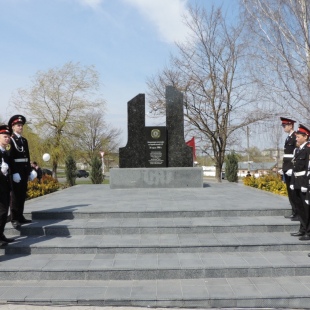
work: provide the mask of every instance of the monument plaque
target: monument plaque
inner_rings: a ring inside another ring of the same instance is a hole
[[[146,158],[146,167],[152,168],[161,167],[167,167],[167,145],[166,147],[167,142],[166,127],[161,126],[159,127],[145,127],[146,139],[147,143]]]

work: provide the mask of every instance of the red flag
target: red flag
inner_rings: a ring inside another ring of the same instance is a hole
[[[191,147],[192,147],[193,151],[193,159],[196,160],[196,156],[195,145],[195,139],[193,136],[193,138],[186,142],[186,144]]]

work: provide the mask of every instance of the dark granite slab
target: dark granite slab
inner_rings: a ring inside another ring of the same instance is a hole
[[[166,86],[166,123],[168,135],[168,167],[193,167],[193,157],[192,148],[185,144],[184,135],[184,123],[183,100],[183,94],[172,86]]]
[[[145,134],[145,94],[139,94],[129,101],[127,105],[128,113],[128,137],[127,146],[119,148],[119,168],[133,168],[146,167],[145,163],[146,151],[147,144]]]

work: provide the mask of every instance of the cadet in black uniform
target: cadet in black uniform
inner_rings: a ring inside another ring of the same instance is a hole
[[[288,134],[288,135],[285,141],[284,147],[284,151],[282,168],[279,172],[283,175],[283,179],[286,184],[287,191],[290,204],[292,209],[292,213],[288,216],[284,217],[289,218],[292,220],[298,220],[295,203],[295,195],[294,190],[290,189],[291,178],[293,166],[292,160],[293,158],[293,153],[296,147],[296,137],[294,129],[294,123],[297,121],[288,118],[280,117],[280,118],[284,132]]]
[[[15,115],[10,118],[8,125],[12,130],[12,134],[10,144],[11,148],[10,151],[10,155],[14,161],[14,165],[12,169],[12,174],[13,180],[12,185],[11,206],[11,223],[14,228],[18,228],[22,224],[31,222],[31,220],[26,219],[23,214],[24,210],[24,204],[26,199],[27,187],[28,180],[32,169],[30,163],[30,158],[28,144],[27,140],[21,136],[23,131],[23,126],[26,122],[26,118],[21,115]]]
[[[290,188],[294,190],[296,197],[295,204],[300,221],[301,225],[299,231],[296,233],[291,233],[291,235],[300,237],[299,240],[310,240],[310,218],[308,194],[309,180],[308,174],[309,170],[310,144],[308,140],[310,135],[310,130],[303,125],[300,124],[296,135],[297,147],[294,152],[293,165],[293,171]]]
[[[11,180],[11,175],[12,159],[8,153],[7,148],[9,148],[10,138],[11,134],[8,125],[0,125],[0,163],[1,167],[0,172],[0,242],[2,246],[15,240],[12,238],[6,238],[4,234],[4,230],[7,218],[10,202]]]

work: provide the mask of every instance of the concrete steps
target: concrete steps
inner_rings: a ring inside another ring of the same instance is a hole
[[[289,276],[268,278],[263,277],[215,279],[211,278],[164,280],[145,280],[141,281],[129,280],[66,280],[58,281],[48,280],[34,281],[28,280],[0,282],[0,294],[6,296],[9,302],[20,304],[44,304],[51,303],[55,304],[109,306],[177,307],[196,308],[264,308],[309,309],[310,277],[306,276],[300,277]]]
[[[63,219],[43,220],[38,218],[33,220],[31,224],[24,225],[19,229],[21,236],[40,235],[52,235],[56,236],[77,235],[88,235],[149,234],[153,233],[160,234],[204,234],[208,233],[265,232],[291,232],[296,230],[298,226],[298,222],[289,221],[282,216],[255,216],[241,217],[237,216],[209,217],[177,217],[165,218],[164,216],[156,218],[155,217],[149,218],[96,218],[91,212],[88,219],[82,218],[69,220]],[[9,224],[6,227],[6,234],[11,235],[16,234],[16,230]]]
[[[131,253],[115,254],[33,254],[26,256],[12,254],[9,260],[5,257],[0,260],[1,281],[26,279],[39,280],[114,280],[185,279],[218,278],[251,277],[303,276],[310,276],[310,260],[304,259],[309,251],[269,252],[214,253],[182,253],[140,254]]]
[[[238,252],[254,252],[279,251],[310,251],[310,241],[299,241],[298,238],[290,236],[289,233],[238,233],[232,234],[228,233],[218,234],[141,234],[115,235],[93,235],[61,236],[25,236],[18,238],[15,242],[4,248],[0,248],[0,253],[9,254],[69,254],[73,253],[80,254],[87,253],[91,254],[104,253],[112,254],[121,253],[139,253],[143,254],[148,253],[179,253]]]
[[[132,218],[136,219],[149,218],[180,218],[199,217],[197,218],[206,217],[204,218],[213,217],[242,217],[265,216],[282,216],[289,213],[289,209],[283,209],[277,208],[275,209],[261,208],[257,210],[253,209],[245,209],[237,208],[234,210],[230,208],[226,209],[221,207],[212,209],[212,204],[208,210],[208,205],[201,208],[192,208],[192,206],[188,205],[183,206],[179,205],[176,207],[170,206],[168,201],[167,210],[160,210],[156,205],[151,208],[142,207],[137,211],[130,211],[132,206],[129,203],[124,212],[124,208],[118,208],[116,207],[106,212],[95,210],[91,208],[77,211],[55,210],[55,209],[40,211],[35,211],[29,214],[25,213],[26,218],[28,216],[35,220],[49,220],[54,219],[58,220],[73,219],[115,219]]]
[[[18,231],[7,225],[5,235],[17,237],[15,242],[0,248],[0,303],[8,302],[42,304],[121,306],[230,308],[309,308],[310,300],[310,242],[290,236],[290,232],[297,231],[300,224],[284,218],[283,214],[289,214],[287,198],[248,188],[238,184],[222,183],[212,183],[203,189],[137,190],[111,190],[105,186],[78,186],[28,202],[26,206],[26,217],[33,219],[33,223],[25,225]],[[251,204],[245,203],[244,197],[251,197]]]

